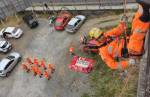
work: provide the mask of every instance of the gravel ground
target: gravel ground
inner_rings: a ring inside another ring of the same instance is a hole
[[[79,32],[73,35],[69,34],[65,32],[57,32],[55,31],[51,32],[52,28],[49,27],[48,22],[46,19],[39,19],[40,24],[39,27],[33,30],[30,30],[27,26],[23,24],[22,28],[24,31],[24,35],[19,39],[9,39],[9,41],[13,44],[13,48],[14,47],[12,51],[16,51],[21,53],[23,57],[23,61],[26,57],[32,57],[32,58],[36,57],[45,59],[47,63],[51,63],[55,65],[56,69],[55,73],[53,74],[51,79],[48,82],[47,80],[43,78],[33,77],[33,74],[28,74],[24,72],[21,68],[21,61],[16,67],[13,71],[8,78],[1,78],[0,81],[0,97],[80,97],[81,94],[89,88],[88,81],[88,75],[73,72],[68,69],[67,64],[70,62],[71,58],[68,52],[68,49],[70,45],[75,45],[75,41],[79,38],[80,33]],[[1,54],[0,57],[2,58],[7,55]]]

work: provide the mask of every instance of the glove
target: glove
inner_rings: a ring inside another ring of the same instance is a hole
[[[128,61],[130,66],[134,66],[136,64],[136,60],[132,58],[130,58],[129,61]]]

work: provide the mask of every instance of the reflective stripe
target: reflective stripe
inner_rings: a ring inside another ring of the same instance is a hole
[[[122,66],[121,62],[118,62],[117,65],[117,69],[122,70]]]
[[[141,29],[137,28],[134,30],[134,32],[139,33],[143,33]]]
[[[119,54],[117,48],[115,48],[114,53],[114,57],[118,57]]]
[[[112,46],[108,46],[108,50],[109,54],[112,54],[113,47]]]
[[[143,9],[141,5],[139,5],[138,12],[142,14],[143,13]]]

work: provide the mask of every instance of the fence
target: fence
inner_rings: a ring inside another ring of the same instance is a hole
[[[92,4],[92,5],[94,4],[103,6],[104,5],[116,5],[123,4],[123,1],[125,0],[0,0],[0,20],[5,18],[6,17],[14,14],[18,12],[22,11],[28,7],[32,5],[41,5],[39,6],[43,5],[43,3],[58,5],[59,5],[63,6],[61,5],[72,4],[70,5],[77,4],[81,4],[79,5],[84,4],[84,5],[87,4]],[[129,3],[135,2],[135,0],[127,0],[128,4]]]

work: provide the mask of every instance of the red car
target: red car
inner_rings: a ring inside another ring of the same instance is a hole
[[[55,22],[54,26],[56,30],[63,31],[65,27],[68,23],[71,18],[71,14],[69,12],[65,11],[61,11],[61,12],[56,19]]]

